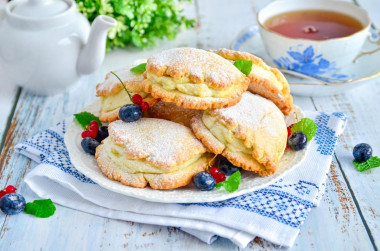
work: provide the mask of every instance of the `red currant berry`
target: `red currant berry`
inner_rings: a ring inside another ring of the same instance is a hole
[[[143,100],[142,96],[138,94],[134,94],[132,97],[132,101],[137,104],[139,105],[142,104]]]
[[[147,111],[149,108],[149,104],[146,102],[142,102],[140,105],[141,110],[143,111]]]
[[[10,193],[15,193],[16,190],[14,186],[10,185],[8,185],[5,190],[5,191],[7,194]]]
[[[226,180],[226,178],[225,174],[221,173],[219,173],[215,176],[214,177],[216,181],[216,183],[222,182]]]
[[[0,190],[0,198],[4,196],[6,193],[3,189],[1,192]]]
[[[90,122],[89,125],[90,131],[98,131],[99,127],[99,125],[97,121],[94,120]]]
[[[212,167],[209,171],[210,174],[215,178],[216,175],[220,172],[219,168],[215,167]]]
[[[81,135],[82,137],[83,138],[90,137],[89,134],[90,133],[87,129],[86,131],[83,131]]]
[[[89,137],[94,138],[94,140],[97,136],[98,131],[97,130],[95,131],[91,131],[93,130],[89,131],[88,136]]]
[[[289,138],[291,134],[291,127],[287,127],[287,131],[288,135],[287,137]]]

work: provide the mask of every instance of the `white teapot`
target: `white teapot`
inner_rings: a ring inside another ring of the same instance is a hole
[[[90,32],[90,25],[86,18],[76,10],[75,0],[15,0],[6,5],[2,20],[0,20],[0,66],[3,71],[12,82],[25,88],[33,93],[41,95],[49,95],[63,91],[70,85],[75,83],[81,75],[92,73],[100,67],[104,58],[107,33],[108,29],[116,25],[117,21],[108,16],[100,15],[94,21]]]

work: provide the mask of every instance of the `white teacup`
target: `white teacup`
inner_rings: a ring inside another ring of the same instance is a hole
[[[367,11],[351,3],[342,1],[320,0],[280,0],[271,3],[259,11],[257,18],[261,35],[264,45],[268,53],[273,60],[279,67],[303,73],[311,76],[322,77],[327,75],[336,79],[343,79],[347,76],[338,74],[339,70],[346,65],[352,62],[359,53],[369,33],[369,29],[371,21]],[[264,23],[271,18],[279,14],[301,10],[319,10],[334,11],[348,15],[355,18],[362,24],[363,28],[354,34],[344,37],[321,40],[314,40],[298,38],[291,38],[265,28]]]

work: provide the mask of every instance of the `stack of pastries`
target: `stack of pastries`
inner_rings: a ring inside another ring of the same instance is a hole
[[[119,120],[118,110],[125,104],[132,103],[118,79],[109,73],[104,82],[97,85],[97,96],[101,99],[100,118],[101,122],[109,122],[109,135],[96,150],[96,157],[99,168],[108,178],[118,181],[125,185],[142,188],[148,185],[154,189],[172,189],[188,185],[196,173],[207,170],[217,153],[222,155],[234,165],[262,176],[274,174],[286,147],[287,132],[284,116],[290,113],[293,106],[288,84],[283,75],[276,69],[269,67],[259,58],[251,54],[223,49],[215,51],[208,51],[192,48],[177,48],[164,51],[148,59],[145,73],[135,74],[130,71],[131,66],[115,71],[131,94],[140,94],[151,107],[145,112],[140,120],[128,123]],[[246,76],[233,65],[235,60],[250,60],[253,64],[251,72]]]

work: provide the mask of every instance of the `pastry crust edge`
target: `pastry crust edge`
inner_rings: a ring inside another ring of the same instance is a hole
[[[244,170],[256,172],[259,176],[265,176],[270,175],[275,173],[277,166],[273,161],[266,162],[266,167],[258,162],[252,157],[251,159],[247,158],[242,154],[239,154],[226,149],[225,145],[218,140],[205,126],[202,120],[202,114],[199,114],[191,119],[191,127],[195,135],[209,150],[215,154],[220,154],[228,159],[234,166],[242,167]]]
[[[144,188],[149,184],[152,189],[166,190],[186,186],[191,182],[194,175],[199,172],[207,170],[210,161],[212,162],[213,155],[209,153],[204,153],[202,157],[206,157],[202,164],[198,165],[189,172],[185,172],[181,170],[175,172],[158,174],[130,173],[124,172],[116,167],[114,167],[112,160],[105,154],[100,153],[104,145],[103,143],[97,147],[95,157],[99,168],[103,174],[111,180],[117,181],[125,185],[138,188]]]
[[[145,91],[151,94],[155,99],[159,99],[165,102],[169,102],[174,103],[179,106],[189,109],[203,110],[223,108],[235,105],[239,102],[243,93],[247,90],[249,81],[244,81],[240,84],[239,89],[236,89],[233,95],[225,98],[219,98],[207,97],[203,98],[166,90],[162,87],[153,83],[148,79],[144,81]]]
[[[246,52],[242,52],[225,49],[220,49],[213,52],[229,60],[251,60],[253,63],[258,65],[266,70],[271,71],[281,83],[283,87],[281,91],[272,84],[269,80],[256,75],[252,73],[249,74],[250,83],[248,89],[251,93],[258,94],[270,100],[286,115],[290,114],[293,108],[293,98],[290,93],[290,89],[287,80],[279,70],[266,65],[262,59],[251,54]]]

